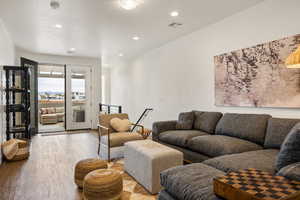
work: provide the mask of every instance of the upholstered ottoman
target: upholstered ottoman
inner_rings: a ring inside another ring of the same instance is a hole
[[[85,177],[83,187],[83,196],[84,200],[117,200],[121,198],[123,190],[123,182],[121,174],[118,171],[109,169],[108,170],[104,169],[99,169],[101,170],[96,170],[91,172]]]
[[[161,190],[160,179],[160,172],[169,168],[181,165],[183,164],[183,154],[179,151],[158,143],[151,140],[143,140],[141,141],[134,141],[125,143],[125,152],[124,150],[125,165],[124,167],[126,172],[132,176],[152,194],[157,194]]]
[[[98,169],[107,169],[107,162],[96,158],[91,158],[93,159],[87,159],[79,161],[76,165],[75,168],[74,176],[75,182],[79,188],[82,188],[83,186],[83,181],[86,175],[91,172]]]

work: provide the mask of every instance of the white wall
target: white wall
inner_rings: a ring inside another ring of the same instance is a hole
[[[95,129],[97,128],[98,118],[99,104],[101,100],[101,59],[83,57],[69,56],[60,56],[41,54],[34,53],[18,48],[16,48],[16,63],[20,63],[20,57],[23,57],[34,60],[40,63],[44,63],[63,64],[78,66],[90,66],[92,69],[92,82],[91,80],[92,86],[92,114],[91,112],[92,118],[92,128]]]
[[[5,65],[14,65],[14,57],[15,51],[14,44],[1,19],[0,20],[0,66]],[[4,92],[3,90],[4,86],[4,82],[3,77],[4,75],[2,67],[0,69],[0,120],[0,145],[4,141],[6,136],[5,129],[6,124],[5,123],[4,102]],[[1,145],[0,146],[0,165],[2,161]]]
[[[104,85],[102,85],[102,96],[101,103],[108,104],[110,104],[111,100],[111,70],[110,68],[102,68],[102,75],[104,78]],[[104,93],[104,97],[103,95]]]
[[[152,121],[171,119],[176,119],[180,111],[189,111],[193,109],[202,110],[215,110],[225,112],[262,113],[268,113],[274,116],[285,117],[295,117],[300,118],[300,109],[260,108],[230,107],[218,107],[214,106],[214,68],[213,57],[220,54],[266,42],[300,33],[299,23],[300,15],[299,9],[300,5],[300,0],[266,0],[266,1],[214,24],[173,41],[161,47],[148,52],[142,56],[120,66],[113,68],[111,74],[111,90],[112,96],[110,101],[114,104],[120,104],[124,106],[124,110],[135,120],[145,107],[153,107],[155,111],[152,116],[146,123],[149,127]]]

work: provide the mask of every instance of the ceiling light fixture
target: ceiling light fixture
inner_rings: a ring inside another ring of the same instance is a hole
[[[122,8],[126,10],[130,10],[135,9],[140,3],[141,5],[141,0],[119,0],[119,3]]]
[[[62,25],[61,24],[57,24],[56,23],[55,28],[61,29],[62,27]]]
[[[137,36],[134,36],[132,39],[136,41],[140,40],[141,39]]]
[[[71,54],[75,53],[76,49],[75,48],[71,48],[66,52],[70,54]]]
[[[175,17],[179,16],[179,15],[178,11],[174,11],[170,13],[170,16]]]
[[[125,55],[123,53],[119,53],[119,56],[122,57]]]

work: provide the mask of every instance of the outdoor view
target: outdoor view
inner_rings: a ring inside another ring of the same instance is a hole
[[[40,132],[59,131],[64,131],[65,115],[65,81],[64,68],[56,66],[46,66],[39,66],[38,91],[39,113],[39,128]],[[85,122],[86,118],[85,117],[86,96],[85,91],[85,75],[81,73],[74,73],[73,71],[71,79],[72,113],[71,117],[73,122]]]

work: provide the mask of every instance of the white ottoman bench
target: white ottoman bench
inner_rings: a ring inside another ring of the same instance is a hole
[[[132,176],[152,194],[157,194],[161,190],[160,179],[160,172],[169,168],[181,165],[183,164],[183,153],[179,151],[158,143],[150,140],[141,140],[139,141],[134,141],[125,143],[125,149],[124,153],[125,163],[124,167],[126,172]]]

